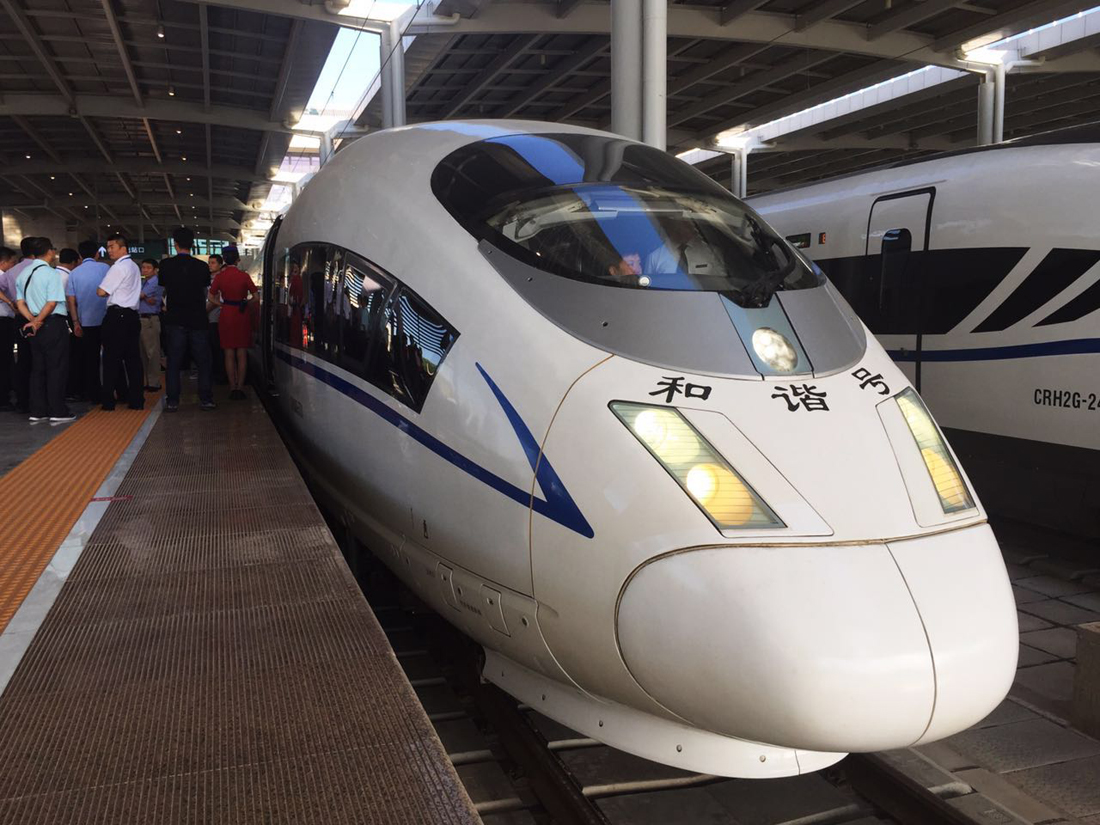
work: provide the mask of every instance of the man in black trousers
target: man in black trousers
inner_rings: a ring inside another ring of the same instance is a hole
[[[23,333],[30,338],[33,351],[32,375],[30,381],[30,423],[39,423],[48,420],[56,425],[76,420],[65,404],[65,388],[68,370],[68,346],[70,330],[67,318],[69,312],[62,275],[54,267],[57,255],[49,238],[35,237],[30,250],[31,263],[17,277],[17,307],[25,322],[22,326]]]
[[[103,367],[102,409],[108,411],[115,409],[116,389],[121,390],[125,379],[122,373],[123,365],[130,378],[125,393],[129,408],[139,410],[144,408],[140,346],[140,318],[138,312],[141,289],[141,275],[139,266],[131,258],[128,252],[128,241],[121,235],[116,234],[107,239],[107,252],[113,263],[97,290],[97,295],[107,298],[107,311],[102,325]]]

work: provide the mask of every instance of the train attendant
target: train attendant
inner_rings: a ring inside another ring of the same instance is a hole
[[[144,408],[144,398],[140,377],[142,373],[140,342],[141,327],[138,309],[141,292],[141,271],[128,252],[128,241],[122,236],[116,234],[107,239],[107,252],[113,263],[97,290],[97,295],[107,298],[107,310],[103,325],[103,374],[102,409],[109,411],[115,408],[116,394],[125,394],[130,409],[139,410]],[[123,376],[123,367],[128,380]]]
[[[246,399],[243,387],[246,374],[247,352],[252,342],[252,325],[248,306],[258,289],[249,275],[236,266],[240,259],[238,250],[234,247],[227,247],[222,251],[226,266],[216,274],[210,288],[209,301],[211,306],[222,307],[218,326],[220,344],[225,354],[225,367],[231,389],[230,399]]]
[[[66,304],[65,287],[61,274],[54,268],[57,253],[48,238],[34,238],[30,251],[33,262],[20,273],[16,286],[17,308],[26,321],[22,328],[24,335],[30,339],[33,350],[32,371],[30,379],[30,421],[35,424],[49,419],[53,423],[63,423],[76,420],[65,404],[65,389],[67,380],[69,327],[67,322],[68,308]]]
[[[144,370],[144,389],[151,393],[160,390],[161,356],[161,347],[160,343],[161,329],[160,313],[162,308],[164,291],[159,282],[158,272],[159,264],[155,259],[147,258],[141,263],[142,284],[139,312],[141,323],[141,351]]]

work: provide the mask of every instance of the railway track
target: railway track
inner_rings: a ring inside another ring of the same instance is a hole
[[[969,794],[969,787],[959,782],[920,782],[898,764],[905,756],[854,755],[832,769],[807,776],[765,781],[741,780],[694,774],[643,760],[588,739],[523,706],[494,686],[479,682],[479,648],[424,606],[379,564],[348,559],[468,791],[486,825],[682,825],[701,823],[745,825],[845,825],[894,821],[909,825],[975,825],[976,820],[949,803],[948,798]]]

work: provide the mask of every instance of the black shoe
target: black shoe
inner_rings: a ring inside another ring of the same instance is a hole
[[[4,404],[0,406],[0,412],[14,412],[17,408],[11,404]]]
[[[116,405],[112,404],[103,404],[100,408],[104,411],[114,411]]]
[[[140,404],[128,404],[127,407],[131,410],[140,411],[144,409],[144,403]]]
[[[217,409],[217,405],[212,401],[208,401],[200,403],[200,409],[204,411],[212,411]]]

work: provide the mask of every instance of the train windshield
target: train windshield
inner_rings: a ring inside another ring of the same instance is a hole
[[[433,174],[433,190],[450,213],[475,236],[540,269],[569,278],[621,288],[721,292],[745,306],[763,305],[777,289],[803,289],[821,285],[821,278],[801,254],[766,225],[756,213],[696,169],[653,148],[610,137],[585,135],[514,135],[468,145],[446,157]]]

